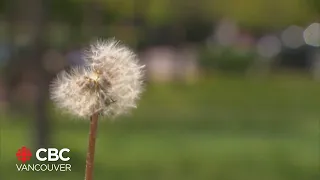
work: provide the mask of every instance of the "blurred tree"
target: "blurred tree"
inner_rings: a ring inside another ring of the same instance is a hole
[[[36,115],[35,119],[36,127],[36,133],[37,147],[46,147],[50,144],[49,139],[49,123],[47,110],[48,96],[49,76],[47,72],[43,66],[43,56],[46,49],[46,46],[44,38],[45,28],[47,16],[46,11],[47,13],[47,7],[49,7],[48,1],[44,0],[31,0],[27,1],[23,1],[20,3],[29,3],[24,5],[29,7],[30,15],[30,23],[34,26],[33,43],[32,41],[31,57],[37,76],[36,75],[37,94],[35,102],[36,104]]]
[[[8,41],[11,51],[11,59],[8,64],[7,72],[9,99],[10,100],[12,96],[11,92],[15,88],[17,84],[21,83],[22,79],[28,83],[36,85],[35,112],[35,127],[33,132],[36,132],[35,137],[37,147],[45,147],[49,144],[49,123],[47,114],[48,90],[49,76],[43,66],[42,58],[46,47],[44,38],[44,31],[46,19],[46,6],[48,1],[42,0],[31,0],[27,1],[23,0],[6,0],[7,20],[9,22],[8,37]],[[23,76],[30,75],[27,77]]]
[[[7,0],[4,5],[5,9],[5,14],[7,23],[8,23],[6,31],[6,42],[9,48],[7,48],[11,51],[9,52],[10,56],[10,60],[6,65],[5,72],[6,90],[7,88],[6,94],[7,102],[8,100],[10,107],[12,104],[12,96],[13,88],[15,85],[16,80],[13,79],[17,78],[17,73],[13,73],[18,69],[13,67],[18,59],[19,58],[14,58],[16,57],[14,56],[18,54],[13,51],[17,49],[15,48],[14,47],[14,36],[13,25],[16,18],[14,11],[16,9],[15,4],[16,4],[16,0],[10,0],[12,1]]]

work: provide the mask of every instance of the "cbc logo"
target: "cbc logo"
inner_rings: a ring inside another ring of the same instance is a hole
[[[46,148],[41,148],[36,151],[36,158],[40,161],[58,161],[59,159],[63,161],[69,161],[70,159],[71,158],[67,156],[67,153],[70,152],[70,149],[66,148],[59,150],[55,148],[51,148],[45,149]]]

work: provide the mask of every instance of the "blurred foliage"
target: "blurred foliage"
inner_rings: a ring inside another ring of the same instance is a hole
[[[73,25],[80,25],[83,18],[83,10],[84,4],[82,4],[69,0],[53,0],[55,1],[50,1],[49,6],[50,14],[50,18],[53,22],[54,21],[68,22],[68,24]]]
[[[254,26],[263,27],[268,29],[275,28],[291,24],[298,24],[305,23],[311,20],[315,20],[316,14],[308,5],[306,1],[302,0],[283,0],[279,1],[275,0],[244,0],[240,1],[234,0],[220,0],[218,1],[214,1],[216,6],[212,12],[217,12],[218,15],[227,17],[232,18],[244,25],[249,26]]]
[[[92,37],[105,37],[116,36],[130,45],[138,49],[152,45],[165,44],[175,45],[179,42],[204,42],[207,37],[211,34],[217,22],[223,18],[231,19],[239,24],[241,29],[245,29],[252,34],[260,35],[271,31],[282,29],[288,25],[296,24],[299,25],[305,25],[316,20],[319,16],[319,2],[316,0],[284,0],[280,1],[272,0],[218,0],[214,1],[208,0],[200,0],[196,2],[192,0],[178,0],[174,1],[168,0],[67,0],[51,0],[46,2],[48,19],[50,24],[46,31],[49,40],[52,46],[61,48],[69,46],[68,42],[75,44],[79,44],[92,40]],[[23,3],[27,1],[8,1],[0,1],[0,17],[9,12],[5,5],[16,2]],[[92,31],[86,32],[84,27],[89,27]],[[6,33],[1,33],[4,37]]]
[[[204,48],[200,53],[202,57],[200,59],[200,65],[206,70],[217,70],[229,72],[244,73],[245,73],[252,64],[257,57],[256,53],[252,50],[247,50],[245,51],[231,47],[227,47],[219,46],[221,47],[208,48]]]
[[[266,28],[284,26],[284,25],[305,23],[306,21],[315,20],[317,14],[313,6],[306,1],[302,0],[284,0],[280,1],[274,0],[244,0],[240,1],[236,0],[220,0],[214,1],[206,0],[202,0],[195,2],[191,0],[179,0],[175,1],[167,0],[99,0],[95,2],[101,3],[106,12],[112,13],[121,18],[131,18],[136,15],[143,18],[149,25],[165,23],[176,22],[188,17],[187,14],[196,14],[204,19],[211,20],[211,21],[223,16],[224,17],[232,18],[244,25],[251,26],[261,26]],[[56,14],[60,14],[61,8],[72,9],[77,6],[73,3],[87,2],[87,0],[70,0],[62,2],[65,4],[55,8]],[[105,18],[110,18],[106,14]]]
[[[193,14],[210,21],[215,20],[220,17],[225,17],[232,18],[237,21],[246,26],[271,28],[280,27],[290,24],[299,24],[308,22],[316,19],[320,15],[316,13],[319,12],[319,2],[316,0],[311,0],[307,1],[303,0],[284,0],[280,1],[274,0],[244,0],[240,1],[236,0],[218,0],[214,1],[208,0],[200,0],[196,2],[191,0],[177,0],[175,1],[167,0],[96,0],[54,0],[49,3],[52,20],[63,21],[67,21],[74,24],[80,23],[83,15],[81,11],[89,4],[97,4],[102,10],[103,19],[109,20],[130,19],[137,17],[141,18],[149,25],[153,25],[166,24],[180,21],[187,18],[189,14]],[[2,1],[0,11],[4,13],[4,1]]]
[[[316,0],[308,0],[308,1],[310,4],[311,8],[313,8],[318,14],[319,17],[320,15],[320,1]]]

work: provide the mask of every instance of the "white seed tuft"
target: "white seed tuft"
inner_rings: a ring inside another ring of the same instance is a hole
[[[132,50],[125,46],[114,40],[109,40],[107,41],[99,41],[91,46],[85,55],[85,67],[80,67],[74,68],[69,72],[64,71],[58,74],[58,75],[51,85],[51,97],[57,106],[59,108],[73,115],[86,118],[96,113],[110,117],[114,117],[129,112],[131,109],[136,107],[136,103],[142,91],[143,81],[143,70],[144,66],[139,65],[137,57]]]

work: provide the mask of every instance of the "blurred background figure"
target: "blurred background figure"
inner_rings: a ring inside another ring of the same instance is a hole
[[[96,40],[115,37],[131,47],[138,53],[142,64],[146,64],[146,91],[143,95],[138,109],[134,111],[130,117],[123,117],[117,121],[101,121],[96,165],[95,179],[183,180],[188,179],[261,180],[311,180],[320,179],[320,147],[319,143],[320,123],[320,0],[314,0],[215,0],[209,1],[171,0],[2,0],[0,4],[0,150],[1,171],[0,179],[18,180],[23,179],[80,179],[84,177],[85,154],[87,145],[88,121],[74,121],[69,117],[56,112],[49,100],[48,89],[51,81],[59,71],[84,64],[83,52],[89,43]],[[40,147],[66,147],[71,149],[71,163],[73,168],[71,173],[60,173],[16,172],[15,165],[17,161],[14,153],[23,145],[36,149]]]

